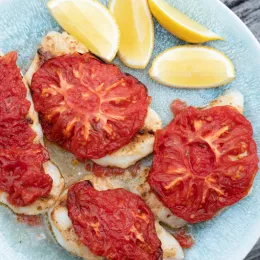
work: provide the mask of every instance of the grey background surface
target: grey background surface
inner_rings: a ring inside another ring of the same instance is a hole
[[[223,2],[238,15],[249,28],[251,30],[258,40],[260,43],[260,0],[220,0]],[[245,260],[260,260],[260,239],[257,244],[250,253]],[[226,259],[229,260],[233,260],[231,259]]]

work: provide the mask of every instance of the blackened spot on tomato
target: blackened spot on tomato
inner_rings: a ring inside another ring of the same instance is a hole
[[[91,57],[92,56],[97,60],[104,64],[108,64],[106,62],[99,57],[93,53],[91,53]],[[82,55],[84,55],[83,53]],[[113,66],[115,66],[114,64]]]
[[[39,64],[40,66],[46,61],[52,58],[53,58],[53,54],[50,52],[46,51],[42,48],[39,48],[37,51],[38,57],[39,55],[39,60],[40,64]]]
[[[62,207],[67,207],[67,200],[61,200],[59,205]]]
[[[26,120],[28,124],[33,124],[35,122],[31,119],[33,118],[27,117]]]
[[[87,185],[86,186],[94,187],[93,186],[93,185],[91,181],[89,180],[87,180]]]
[[[139,135],[144,135],[145,133],[144,129],[143,129],[139,131]]]
[[[147,92],[148,92],[148,87],[147,89],[146,85],[143,84],[140,80],[136,79],[139,84],[144,86]],[[126,76],[133,77],[131,74],[127,73],[125,73]]]
[[[153,130],[148,130],[148,133],[152,135],[154,135],[155,134]]]

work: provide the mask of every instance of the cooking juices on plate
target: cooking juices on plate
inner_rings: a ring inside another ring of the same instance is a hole
[[[228,91],[205,108],[190,107],[177,99],[171,106],[175,117],[166,128],[162,129],[161,119],[150,106],[152,100],[146,87],[134,77],[121,71],[117,66],[103,62],[97,56],[110,63],[119,50],[119,56],[126,65],[140,69],[146,67],[150,59],[154,42],[153,24],[147,1],[127,1],[128,8],[121,12],[123,0],[112,0],[109,7],[111,13],[97,1],[83,0],[71,1],[53,0],[47,5],[59,23],[79,40],[66,33],[49,32],[39,46],[34,60],[25,77],[32,91],[33,102],[19,71],[15,64],[16,56],[12,53],[0,59],[0,69],[9,76],[0,79],[1,95],[1,144],[5,152],[0,155],[0,200],[18,213],[36,215],[48,210],[48,219],[57,242],[69,252],[85,259],[174,259],[179,260],[184,258],[183,248],[192,247],[193,241],[183,227],[188,223],[196,223],[212,219],[216,214],[247,196],[251,188],[258,169],[258,157],[251,124],[243,115],[244,102],[242,94],[236,91]],[[233,64],[225,55],[213,49],[200,46],[186,46],[169,49],[156,58],[150,70],[150,76],[161,83],[174,87],[205,88],[220,86],[233,80],[235,76]],[[162,0],[150,0],[149,4],[152,13],[167,30],[186,41],[198,43],[222,39],[204,27],[191,20]],[[62,170],[69,164],[66,160],[66,153],[72,152],[79,161],[93,166],[88,168],[89,173],[79,180],[79,176],[63,191],[64,181],[55,165],[49,160],[49,156],[43,145],[40,122],[51,152],[59,145],[59,157],[64,155],[64,160],[56,160],[56,154],[50,155]],[[155,150],[152,168],[137,163]],[[128,41],[127,27],[124,23],[124,16],[128,18],[130,34],[135,44],[131,50]],[[96,169],[100,169],[107,174],[96,174]],[[16,88],[10,88],[10,82],[16,82]],[[168,229],[181,229],[172,233]],[[18,99],[19,109],[14,109]],[[220,69],[221,73],[216,73],[216,68]],[[39,114],[39,120],[33,106]]]

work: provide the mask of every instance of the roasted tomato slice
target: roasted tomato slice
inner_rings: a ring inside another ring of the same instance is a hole
[[[43,163],[50,159],[48,153],[42,145],[33,143],[36,134],[29,125],[33,120],[27,116],[31,103],[26,99],[27,91],[23,83],[20,71],[16,64],[17,56],[17,52],[11,52],[0,58],[0,193],[4,192],[8,193],[7,199],[12,205],[19,206],[26,206],[33,203],[40,197],[47,197],[52,187],[52,178],[43,171]]]
[[[129,75],[123,73],[114,65],[104,63],[89,54],[82,55],[78,54],[57,57],[49,60],[34,74],[32,81],[33,98],[35,103],[35,108],[39,113],[43,128],[45,134],[50,141],[54,141],[73,153],[80,159],[89,159],[100,158],[119,149],[130,142],[132,138],[142,127],[147,114],[148,106],[150,102],[150,98],[147,93],[147,89],[135,78]]]
[[[52,179],[49,175],[45,174],[42,167],[43,163],[50,159],[48,153],[42,145],[38,144],[28,144],[23,147],[14,147],[7,149],[0,149],[0,190],[8,193],[8,201],[12,204],[16,206],[25,206],[31,204],[36,201],[40,197],[47,197],[51,190],[52,186]]]
[[[0,58],[0,126],[5,126],[6,124],[10,124],[22,119],[26,116],[30,107],[30,102],[26,98],[27,91],[23,83],[19,68],[16,66],[17,54],[16,52],[11,52]]]
[[[190,223],[194,223],[209,220],[220,210],[237,202],[246,196],[250,190],[255,176],[258,170],[258,160],[256,144],[252,137],[253,132],[250,122],[234,108],[229,106],[216,107],[204,110],[200,110],[190,106],[187,110],[179,109],[179,103],[176,103],[179,113],[176,117],[165,129],[161,130],[156,133],[155,154],[152,167],[149,176],[149,184],[158,197],[174,214]]]
[[[179,243],[181,247],[187,249],[191,248],[194,244],[194,240],[192,236],[191,235],[187,233],[186,227],[182,228],[175,233],[174,236]]]
[[[125,169],[114,167],[104,167],[97,164],[93,163],[92,171],[94,175],[96,175],[98,177],[102,177],[118,175],[122,175],[125,171]]]
[[[103,191],[98,191],[94,189],[90,181],[84,181],[74,185],[69,189],[68,196],[68,208],[69,216],[72,221],[75,231],[78,236],[80,241],[85,245],[95,254],[99,256],[103,256],[110,260],[120,260],[124,259],[131,260],[162,260],[162,254],[161,243],[157,236],[155,229],[155,221],[152,212],[140,197],[123,189],[119,189]]]

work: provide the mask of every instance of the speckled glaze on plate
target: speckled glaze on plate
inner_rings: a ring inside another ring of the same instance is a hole
[[[150,94],[153,98],[152,106],[161,116],[165,125],[171,120],[169,105],[173,99],[180,98],[192,105],[204,105],[219,95],[226,89],[232,88],[240,90],[245,98],[245,115],[253,124],[256,140],[260,149],[260,48],[258,43],[251,33],[241,21],[227,8],[217,0],[167,0],[171,3],[227,40],[204,44],[214,47],[228,55],[235,65],[237,77],[231,84],[220,88],[204,90],[193,90],[173,89],[157,84],[150,79],[147,72],[151,65],[151,61],[146,70],[135,70],[126,68],[118,59],[113,62],[121,67],[121,69],[134,75],[148,87]],[[209,222],[197,225],[192,228],[196,239],[196,245],[190,250],[186,252],[185,260],[242,260],[253,246],[260,234],[260,173],[255,180],[253,192],[245,199]],[[41,38],[50,30],[61,30],[45,8],[47,0],[0,0],[0,49],[5,52],[12,50],[19,50],[19,64],[24,73],[30,64]],[[17,223],[16,218],[8,209],[0,206],[0,259],[11,260],[68,260],[75,259],[54,243],[43,227],[33,228]],[[159,24],[155,22],[155,48],[152,60],[165,49],[173,46],[186,44],[165,31]],[[99,1],[107,5],[107,0]]]

